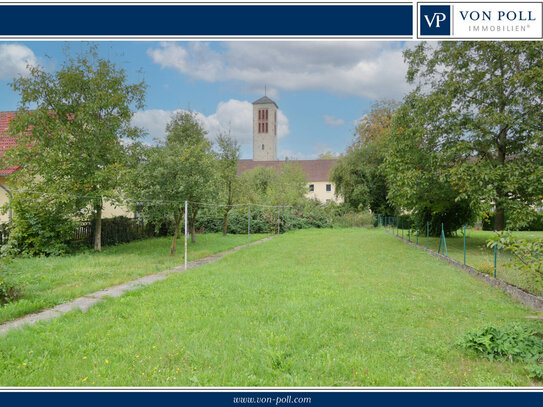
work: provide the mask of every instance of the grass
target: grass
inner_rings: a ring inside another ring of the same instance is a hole
[[[529,386],[533,384],[522,365],[506,362],[490,362],[464,353],[453,344],[468,331],[488,324],[501,325],[519,323],[541,329],[541,322],[524,318],[534,314],[502,292],[379,230],[343,229],[325,229],[289,232],[261,245],[245,248],[218,261],[168,278],[145,288],[99,304],[85,313],[73,312],[52,321],[8,333],[0,342],[0,386],[11,386]]]
[[[10,264],[6,274],[15,285],[23,289],[24,297],[17,301],[0,307],[0,323],[43,309],[51,307],[90,293],[180,265],[184,263],[184,240],[179,240],[176,256],[169,256],[171,238],[165,237],[142,240],[116,246],[105,247],[102,253],[88,251],[76,255],[59,257],[20,258]],[[247,236],[239,235],[204,234],[198,235],[195,243],[188,242],[188,261],[196,260],[247,243]],[[254,235],[254,241],[265,235]]]
[[[494,249],[487,248],[487,240],[494,236],[494,232],[489,231],[466,229],[466,264],[482,272],[494,276]],[[539,296],[543,296],[543,285],[541,280],[532,278],[528,275],[506,266],[511,260],[511,256],[509,252],[499,251],[497,261],[497,278],[501,279],[524,289]],[[463,242],[462,230],[455,235],[446,239],[448,254],[451,258],[463,263],[464,259]],[[543,238],[543,232],[539,231],[519,231],[511,233],[515,236],[526,239]],[[429,237],[430,249],[437,251],[439,247],[439,238]],[[427,246],[426,236],[419,236],[419,244],[425,247]],[[416,234],[411,234],[411,241],[416,241]],[[408,231],[404,230],[404,238],[408,239]],[[401,229],[399,233],[401,236]]]

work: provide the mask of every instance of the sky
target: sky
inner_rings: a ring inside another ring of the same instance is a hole
[[[372,104],[379,100],[399,100],[410,89],[405,79],[407,67],[403,60],[402,51],[414,43],[383,41],[317,41],[141,42],[104,41],[96,43],[99,53],[125,70],[131,82],[144,80],[147,85],[146,107],[134,115],[133,124],[147,130],[145,141],[150,142],[164,137],[165,124],[176,110],[190,110],[196,113],[212,140],[218,132],[228,132],[240,142],[242,159],[252,159],[252,103],[266,93],[279,106],[278,125],[278,159],[313,159],[323,152],[342,153],[352,141],[356,122],[369,112]],[[87,48],[88,43],[35,41],[31,42],[0,42],[0,111],[15,111],[19,105],[19,95],[8,86],[15,76],[27,74],[27,66],[39,64],[48,71],[59,69],[65,59],[66,48],[74,54]]]

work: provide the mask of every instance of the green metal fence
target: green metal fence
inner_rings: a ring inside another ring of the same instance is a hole
[[[430,221],[421,227],[406,226],[406,222],[397,217],[379,216],[379,224],[386,232],[402,238],[406,241],[413,243],[432,251],[443,255],[457,261],[462,264],[472,267],[483,273],[506,282],[538,296],[543,296],[543,281],[537,279],[537,276],[530,276],[507,265],[512,261],[511,254],[495,247],[491,248],[487,246],[487,240],[493,236],[493,232],[478,230],[465,225],[450,237],[445,235],[446,225],[442,225],[440,236],[430,236]]]

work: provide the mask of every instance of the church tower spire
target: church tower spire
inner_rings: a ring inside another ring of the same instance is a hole
[[[253,103],[253,161],[277,161],[277,113],[278,107],[276,103],[266,96],[264,96]]]

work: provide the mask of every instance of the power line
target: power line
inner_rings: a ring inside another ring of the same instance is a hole
[[[114,200],[118,198],[104,196],[99,196],[83,195],[60,193],[55,193],[40,191],[10,189],[10,192],[25,194],[36,194],[46,196],[66,197],[82,199],[98,199]],[[249,205],[253,206],[273,208],[294,208],[293,206],[285,205],[269,205],[253,203],[225,204],[203,202],[187,201],[188,203],[205,206],[230,207],[249,206]],[[171,203],[184,204],[187,200],[167,200],[126,198],[122,198],[122,200],[138,203],[143,203],[160,204]]]

